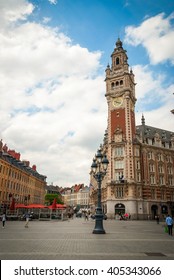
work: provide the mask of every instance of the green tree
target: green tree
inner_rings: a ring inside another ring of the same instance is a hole
[[[63,202],[60,196],[61,195],[55,194],[46,194],[45,197],[45,202],[47,205],[51,205],[52,204],[54,199],[56,198],[56,202],[59,204],[63,204]]]

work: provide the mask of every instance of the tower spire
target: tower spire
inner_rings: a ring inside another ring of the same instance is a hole
[[[118,36],[118,38],[116,42],[116,48],[119,49],[123,49],[122,46],[122,42]]]
[[[143,113],[142,116],[141,121],[142,125],[145,125],[145,119]]]

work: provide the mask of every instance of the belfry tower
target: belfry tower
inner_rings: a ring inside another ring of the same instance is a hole
[[[119,38],[112,54],[111,53],[112,64],[106,68],[106,96],[108,107],[108,123],[103,142],[100,148],[105,155],[106,153],[109,163],[107,173],[102,182],[102,204],[103,212],[107,214],[108,218],[113,217],[118,217],[127,213],[130,214],[132,219],[154,219],[158,215],[162,218],[168,213],[174,214],[174,132],[146,125],[144,116],[142,116],[141,125],[135,126],[135,111],[134,111],[136,100],[134,75],[128,64],[128,57]],[[93,186],[91,193],[91,204],[95,206],[97,198],[97,187],[91,177],[91,182]]]
[[[134,143],[136,127],[135,126],[135,115],[134,111],[136,99],[135,96],[135,85],[133,72],[129,69],[127,53],[123,48],[122,42],[118,39],[116,43],[116,46],[111,56],[112,60],[111,68],[108,64],[106,71],[106,97],[108,105],[108,133],[107,137],[108,147],[107,151],[109,162],[107,185],[107,213],[113,213],[113,206],[115,214],[123,210],[121,209],[126,207],[129,212],[134,213],[136,212],[135,205],[135,201],[134,203],[136,192],[135,188],[134,167]],[[125,206],[125,199],[127,204]]]

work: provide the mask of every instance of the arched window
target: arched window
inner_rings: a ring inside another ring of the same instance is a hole
[[[114,88],[114,82],[111,83],[111,88]]]
[[[121,80],[120,83],[120,85],[123,85],[123,80]]]
[[[117,80],[116,85],[117,86],[119,86],[119,82]]]
[[[117,56],[116,61],[116,65],[120,64],[119,63],[119,58]]]

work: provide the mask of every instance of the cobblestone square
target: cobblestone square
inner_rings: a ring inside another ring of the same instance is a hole
[[[123,260],[121,259],[130,260],[151,260],[174,260],[174,237],[164,232],[164,222],[159,224],[154,221],[131,221],[108,220],[104,221],[104,227],[106,231],[106,234],[92,234],[94,227],[95,221],[91,220],[85,222],[83,218],[76,218],[68,221],[30,221],[28,229],[24,227],[25,222],[19,221],[7,221],[5,229],[0,228],[0,256],[1,260],[30,260],[34,259],[57,260],[86,260]]]

